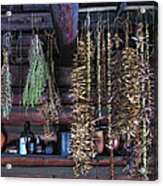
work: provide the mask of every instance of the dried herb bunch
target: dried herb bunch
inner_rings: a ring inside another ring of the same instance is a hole
[[[44,132],[45,136],[52,140],[54,136],[54,140],[55,138],[53,131],[50,131],[50,124],[57,123],[59,123],[59,111],[60,113],[62,109],[61,102],[59,95],[58,88],[56,82],[55,67],[55,63],[53,58],[53,54],[54,46],[53,48],[54,38],[54,33],[50,34],[46,32],[47,38],[47,59],[50,76],[48,80],[48,95],[45,104],[42,105],[42,110],[43,114],[47,121],[45,126],[44,124]]]
[[[7,49],[4,49],[3,54],[3,65],[1,71],[1,100],[2,112],[2,116],[4,117],[8,117],[12,107],[12,99],[11,82],[11,75],[9,65],[9,54]]]
[[[151,165],[150,159],[151,161],[149,154],[147,154],[151,151],[149,150],[152,145],[152,140],[153,136],[152,131],[152,122],[154,114],[154,110],[153,105],[154,101],[152,93],[151,88],[154,84],[154,83],[151,79],[150,67],[149,58],[149,38],[148,25],[146,25],[145,30],[145,34],[143,31],[144,26],[143,22],[138,24],[142,26],[140,28],[137,32],[138,41],[137,44],[137,50],[140,54],[140,67],[141,69],[139,77],[142,94],[141,95],[141,115],[143,127],[142,128],[142,135],[141,133],[142,139],[142,146],[143,152],[142,161],[142,165],[140,171],[141,174],[147,179],[148,179],[148,175],[150,172],[150,163]],[[146,47],[145,45],[146,42]]]
[[[122,50],[121,55],[117,59],[112,62],[111,67],[111,83],[112,95],[115,99],[112,99],[112,113],[111,117],[112,131],[112,136],[117,136],[121,135],[126,141],[125,148],[128,155],[128,164],[125,170],[127,170],[131,176],[142,175],[146,179],[148,179],[150,158],[147,157],[147,150],[152,144],[151,121],[151,109],[150,100],[152,100],[151,96],[149,96],[150,92],[149,87],[150,82],[149,63],[146,62],[144,57],[145,55],[144,42],[144,38],[143,33],[139,31],[138,38],[139,43],[137,43],[136,49],[129,47],[129,39],[128,35],[129,31],[128,25],[126,25],[126,47]],[[146,55],[148,56],[148,52]]]
[[[29,106],[35,107],[34,106],[41,103],[42,101],[42,93],[44,92],[46,85],[46,83],[49,77],[49,73],[46,61],[45,62],[45,58],[42,47],[42,43],[38,37],[38,36],[36,33],[31,41],[31,45],[29,51],[29,57],[28,55],[30,67],[27,78],[26,83],[23,94],[23,104],[26,108],[27,110]]]
[[[140,65],[140,59],[138,58],[136,50],[132,48],[126,47],[122,52],[119,59],[116,60],[112,65],[112,90],[114,94],[114,98],[112,101],[112,114],[111,118],[112,124],[112,136],[116,137],[120,135],[126,140],[126,144],[125,144],[127,152],[129,152],[129,161],[128,170],[131,175],[137,174],[140,164],[141,166],[142,150],[142,126],[141,107],[141,102],[140,104],[142,90],[141,89],[139,77]],[[119,72],[118,77],[117,76],[117,71]]]
[[[78,49],[73,62],[74,63],[74,67],[72,73],[72,91],[74,99],[74,105],[72,106],[73,112],[72,110],[73,120],[71,127],[71,148],[70,150],[73,158],[75,162],[75,164],[74,169],[73,167],[75,177],[79,177],[81,175],[79,174],[85,175],[88,173],[91,167],[90,164],[90,160],[95,157],[95,147],[94,142],[95,128],[92,115],[93,115],[94,110],[89,103],[89,100],[87,96],[87,63],[86,48],[86,44],[82,41],[78,41]]]

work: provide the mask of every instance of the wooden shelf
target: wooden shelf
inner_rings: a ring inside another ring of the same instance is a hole
[[[6,177],[23,177],[44,178],[55,178],[74,179],[73,171],[74,161],[71,159],[67,159],[60,156],[52,155],[29,155],[25,156],[17,155],[2,154],[1,162],[2,168],[2,176]],[[79,177],[78,179],[93,179],[110,180],[110,171],[109,167],[111,162],[110,158],[105,156],[97,156],[96,159],[92,160],[90,164],[92,168],[89,174],[85,176],[84,175]],[[126,165],[126,161],[124,157],[115,157],[114,160],[114,168],[116,173],[114,177],[114,180],[139,180],[141,181],[145,179],[141,177],[130,177],[125,173],[123,173],[123,169]],[[9,164],[13,165],[11,170],[7,170],[5,166],[7,165],[5,164]]]
[[[20,155],[2,154],[1,161],[2,166],[4,166],[9,163],[10,164],[11,164],[14,166],[72,166],[74,165],[74,161],[72,159],[61,157],[63,156],[55,155],[28,155],[24,156]],[[91,161],[90,165],[95,166],[109,166],[111,162],[110,158],[105,156],[106,157],[98,157],[95,159]],[[114,161],[115,166],[121,166],[126,165],[126,160],[122,157],[116,157],[115,156]]]

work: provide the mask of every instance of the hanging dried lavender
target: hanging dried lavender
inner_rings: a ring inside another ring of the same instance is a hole
[[[73,158],[75,162],[75,164],[74,169],[73,167],[75,177],[79,177],[81,173],[83,175],[89,174],[88,173],[91,167],[90,164],[90,160],[95,157],[95,147],[94,142],[95,128],[92,115],[94,111],[93,112],[93,108],[89,105],[89,100],[87,96],[87,63],[86,46],[84,42],[82,41],[78,41],[78,49],[73,62],[74,62],[74,67],[72,73],[72,91],[74,99],[74,105],[72,106],[73,112],[72,110],[73,120],[71,127],[71,148],[70,150]]]
[[[45,59],[42,47],[42,43],[38,37],[38,36],[36,33],[31,41],[31,45],[29,51],[29,61],[30,67],[27,78],[26,83],[23,94],[23,104],[26,108],[27,110],[29,106],[35,107],[33,106],[40,104],[42,101],[41,96],[42,98],[42,93],[44,92],[46,85],[46,81],[47,81],[49,77],[49,73],[47,65]]]
[[[1,71],[1,100],[2,112],[2,116],[4,117],[8,117],[12,107],[12,99],[11,82],[11,75],[9,65],[9,56],[8,51],[6,48],[3,52],[3,65]]]

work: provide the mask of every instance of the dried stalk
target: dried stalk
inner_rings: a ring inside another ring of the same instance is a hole
[[[108,113],[108,125],[109,123],[108,130],[108,139],[112,138],[111,137],[111,111],[112,109],[110,100],[111,96],[111,63],[110,65],[111,59],[111,39],[110,37],[111,35],[109,31],[109,27],[108,29],[107,38],[107,85],[108,91],[107,89],[108,101],[107,105]]]
[[[107,133],[108,140],[108,144],[106,146],[110,149],[111,165],[110,164],[111,172],[110,170],[111,174],[111,178],[113,181],[114,177],[114,136],[112,136],[112,127],[111,114],[112,108],[110,100],[111,98],[111,93],[112,95],[111,90],[111,39],[110,37],[111,35],[109,31],[109,27],[108,25],[107,40],[107,86],[108,90],[107,88],[108,101],[107,105],[108,115],[108,135]],[[112,145],[110,145],[110,141],[112,141]]]
[[[87,48],[86,46],[87,53],[86,51],[87,59],[87,90],[88,98],[90,101],[91,95],[91,40],[90,25],[90,15],[88,11],[87,16],[87,27],[86,40]]]
[[[107,78],[106,80],[107,76],[107,69],[106,64],[107,66],[106,62],[107,64],[106,53],[106,44],[105,37],[104,28],[103,26],[102,39],[102,50],[101,48],[102,52],[101,50],[102,65],[102,70],[101,68],[102,72],[102,79],[101,77],[102,81],[102,93],[103,97],[106,97],[107,87]]]
[[[97,25],[97,57],[96,61],[97,71],[97,89],[98,105],[98,116],[99,118],[102,116],[102,112],[101,97],[101,63],[100,65],[101,61],[101,48],[100,50],[101,44],[101,20],[100,20]]]

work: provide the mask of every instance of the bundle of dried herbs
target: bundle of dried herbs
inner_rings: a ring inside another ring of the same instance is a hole
[[[140,63],[140,57],[137,53],[136,49],[130,47],[128,42],[129,38],[129,30],[128,19],[126,22],[126,43],[125,47],[122,51],[120,57],[115,60],[112,64],[112,74],[111,78],[112,80],[111,85],[112,91],[114,98],[112,101],[112,114],[111,118],[112,128],[112,136],[118,137],[117,136],[121,135],[126,142],[125,146],[128,156],[128,164],[126,169],[131,176],[135,176],[139,171],[142,164],[143,144],[142,134],[143,120],[141,103],[142,97],[142,88],[140,80],[142,77],[140,73],[142,71]]]
[[[59,113],[60,113],[62,109],[61,102],[59,95],[58,88],[56,83],[55,64],[53,57],[53,53],[54,47],[53,48],[54,42],[54,38],[53,33],[51,34],[46,33],[47,37],[47,58],[48,65],[50,76],[48,80],[48,96],[47,96],[45,104],[42,105],[42,110],[43,114],[47,121],[45,126],[44,124],[44,133],[46,137],[51,139],[52,140],[53,136],[55,140],[54,132],[50,130],[50,124],[57,123],[59,123]]]
[[[44,92],[48,78],[49,78],[49,72],[43,51],[42,47],[42,43],[39,38],[37,34],[35,34],[31,41],[31,45],[29,50],[29,54],[28,59],[29,57],[29,62],[30,66],[27,78],[26,83],[23,94],[23,104],[27,110],[29,106],[34,107],[34,106],[39,104],[42,103],[42,93]]]
[[[78,49],[73,62],[74,62],[74,67],[72,73],[72,92],[74,99],[74,105],[72,106],[73,112],[72,110],[73,120],[71,127],[71,148],[70,150],[73,158],[75,162],[75,164],[74,169],[73,167],[75,177],[79,177],[81,174],[84,175],[88,174],[89,171],[91,167],[90,164],[90,160],[95,157],[95,148],[94,141],[95,129],[94,122],[92,122],[93,118],[92,116],[94,111],[93,107],[89,104],[89,100],[87,96],[87,63],[86,46],[84,42],[82,41],[78,41]]]
[[[148,175],[150,172],[150,164],[151,164],[150,160],[151,160],[149,156],[148,155],[149,150],[152,145],[152,137],[153,139],[152,130],[152,121],[154,113],[153,105],[154,103],[151,86],[155,85],[154,84],[152,80],[151,82],[151,77],[149,59],[149,38],[148,25],[146,25],[145,29],[145,33],[143,32],[144,24],[139,22],[140,28],[137,32],[137,36],[138,40],[137,45],[137,53],[140,53],[140,64],[139,79],[140,84],[141,88],[141,112],[140,116],[142,120],[142,130],[140,135],[142,136],[142,149],[143,153],[142,158],[142,164],[139,170],[140,174],[141,174],[147,179],[148,179]],[[145,44],[145,40],[146,42],[146,47]]]
[[[136,49],[129,47],[129,28],[127,23],[126,26],[126,46],[122,51],[120,56],[116,60],[112,62],[112,70],[111,83],[112,93],[114,97],[112,101],[112,113],[111,117],[112,129],[112,135],[116,136],[121,135],[126,142],[125,147],[128,157],[128,163],[126,169],[131,176],[142,175],[146,179],[148,179],[149,170],[150,158],[147,157],[148,147],[150,147],[152,143],[151,124],[151,116],[152,110],[150,101],[152,100],[151,92],[150,87],[150,79],[149,54],[148,47],[146,47],[147,53],[145,52],[144,43],[145,38],[143,34],[142,29],[138,31],[137,36],[137,45]],[[146,31],[146,40],[148,36],[148,31]],[[128,23],[128,19],[126,22]]]
[[[12,99],[11,82],[11,75],[9,65],[9,54],[7,49],[4,49],[3,54],[3,65],[1,71],[1,99],[2,115],[4,117],[8,117],[12,107]]]

